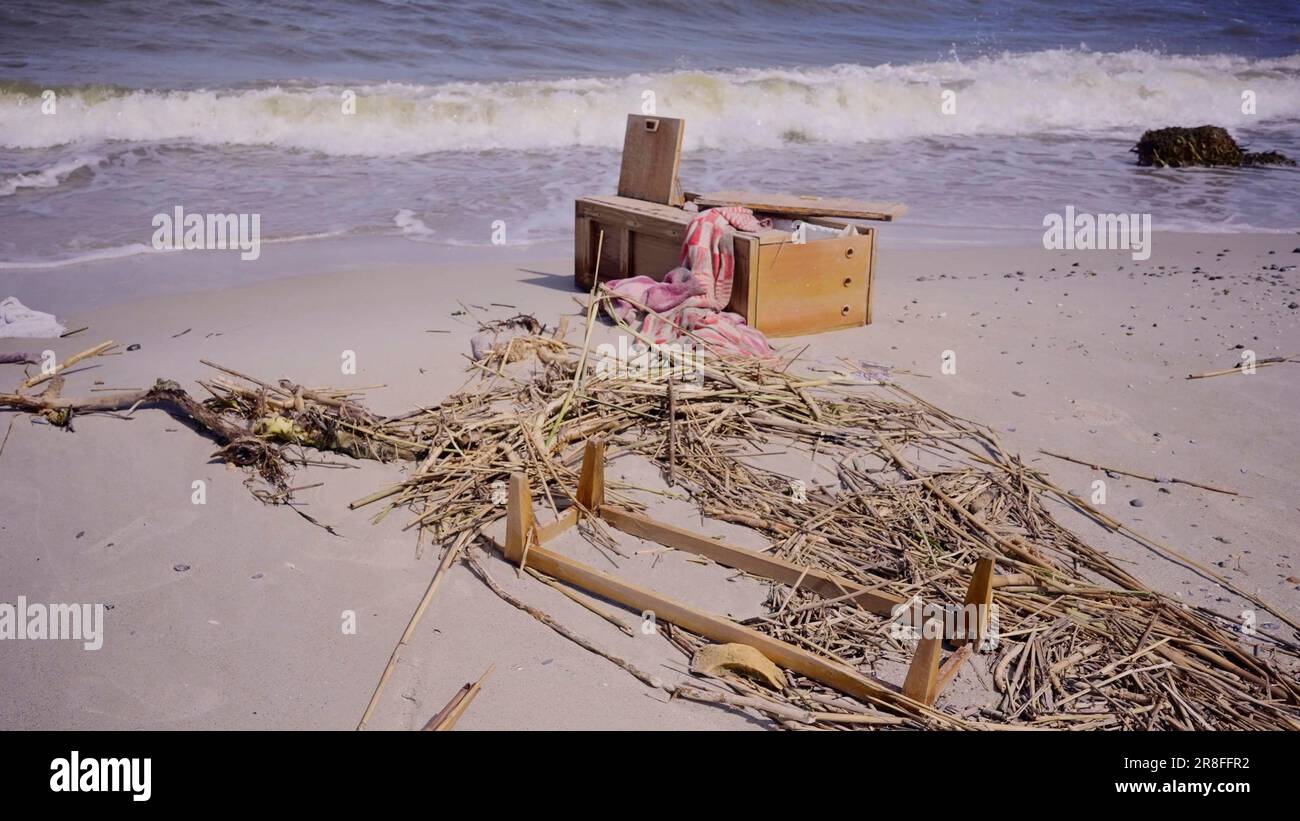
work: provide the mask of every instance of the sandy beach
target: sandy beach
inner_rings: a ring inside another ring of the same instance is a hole
[[[438,563],[437,550],[418,550],[404,512],[375,525],[347,504],[400,477],[402,466],[334,457],[295,476],[303,511],[338,531],[334,536],[283,507],[261,504],[244,486],[246,473],[212,460],[213,443],[159,409],[140,409],[130,417],[79,416],[70,433],[23,414],[0,414],[8,433],[0,461],[0,600],[104,602],[105,644],[92,653],[71,642],[0,643],[0,728],[352,729]],[[1293,363],[1261,368],[1254,374],[1190,380],[1186,376],[1235,366],[1246,348],[1261,358],[1299,353],[1300,235],[1157,233],[1146,262],[1119,251],[1048,251],[1032,246],[894,249],[886,226],[878,260],[873,325],[778,342],[806,364],[846,356],[894,366],[898,384],[953,413],[985,423],[1014,451],[1083,497],[1097,478],[1107,481],[1106,513],[1207,566],[1293,617],[1300,611],[1294,535],[1300,525],[1293,475],[1300,453],[1290,422],[1300,396]],[[94,388],[145,388],[165,376],[196,392],[205,359],[268,379],[290,378],[301,384],[372,386],[365,403],[382,414],[435,403],[475,378],[466,356],[478,322],[526,311],[551,326],[565,314],[580,328],[584,296],[573,286],[571,246],[446,250],[390,238],[269,245],[264,257],[276,278],[214,287],[205,267],[233,264],[199,254],[157,255],[46,272],[6,271],[4,290],[84,331],[66,340],[0,340],[0,353],[53,349],[60,359],[106,339],[121,342],[120,355],[97,358],[69,371],[63,395],[91,395]],[[495,664],[492,681],[458,725],[464,729],[746,729],[770,724],[735,711],[666,699],[602,658],[583,650],[499,599],[463,565],[456,564],[405,650],[370,727],[417,729],[462,685]],[[623,536],[628,553],[618,572],[738,619],[760,612],[766,586]],[[501,586],[609,649],[670,680],[685,677],[685,659],[660,636],[630,635],[494,557],[486,565]],[[1158,591],[1237,620],[1250,606],[1204,577],[1062,507],[1061,519]],[[756,547],[756,533],[720,523],[701,523],[691,504],[654,498],[663,517]],[[1134,473],[1185,479],[1236,491],[1238,496],[1104,473],[1044,455],[1042,449]],[[659,472],[631,459],[610,463],[610,472],[663,491]],[[960,673],[952,699],[982,691],[978,662]],[[596,563],[607,560],[574,533],[556,547]],[[1259,612],[1258,630],[1295,640],[1274,614]],[[2,365],[0,391],[21,382],[21,366]],[[809,463],[812,485],[834,482],[833,473]],[[343,352],[356,352],[356,375],[339,373]],[[356,635],[340,631],[343,611],[355,611]],[[956,353],[956,374],[941,373],[943,351]],[[903,670],[881,667],[875,674],[898,684]],[[205,482],[206,504],[191,502],[197,480]]]

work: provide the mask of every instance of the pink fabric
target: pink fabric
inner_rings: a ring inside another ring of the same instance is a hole
[[[635,327],[640,323],[640,332],[657,343],[701,341],[717,352],[728,352],[752,356],[765,356],[774,352],[762,332],[746,325],[743,316],[725,310],[731,298],[735,275],[734,234],[736,230],[751,232],[759,230],[763,225],[748,208],[722,207],[701,212],[688,226],[678,267],[667,274],[661,283],[643,275],[604,283],[616,296],[622,294],[652,310],[642,315],[642,309],[625,300],[615,300],[609,310],[617,318]]]
[[[703,212],[689,224],[678,267],[688,267],[697,284],[704,291],[700,299],[694,301],[690,307],[709,307],[720,310],[725,308],[730,300],[734,282],[734,230],[756,232],[761,225],[750,209],[738,207],[720,207]]]

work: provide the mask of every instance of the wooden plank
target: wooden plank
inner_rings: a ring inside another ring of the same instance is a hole
[[[702,208],[725,206],[743,206],[764,214],[775,214],[793,217],[837,217],[886,221],[891,221],[902,216],[907,210],[905,205],[898,203],[867,202],[848,198],[836,198],[801,195],[777,194],[743,191],[718,191],[702,193],[686,193],[686,199],[693,201]]]
[[[874,229],[865,229],[864,234],[870,238],[870,250],[867,271],[867,300],[865,318],[865,324],[872,324],[873,318],[874,282],[876,267],[876,235]]]
[[[908,671],[903,687],[903,693],[914,700],[928,705],[932,704],[937,694],[937,685],[943,638],[941,624],[932,619],[922,626],[922,637],[919,642]],[[935,633],[932,638],[925,638],[926,633]]]
[[[735,267],[732,293],[728,309],[745,317],[747,322],[752,322],[752,318],[756,316],[757,278],[757,271],[761,245],[757,238],[746,234],[737,234],[734,239]]]
[[[665,228],[680,227],[683,238],[685,228],[697,214],[679,208],[626,197],[605,195],[580,197],[577,201],[580,215],[600,218],[604,221],[612,220],[625,222],[630,225],[639,225],[646,219],[659,223]]]
[[[531,495],[525,475],[521,473],[511,473],[508,483],[507,514],[507,530],[504,550],[506,557],[516,564],[520,563],[529,547],[529,542],[536,538],[532,506]]]
[[[618,195],[667,205],[680,205],[683,201],[678,182],[678,176],[685,121],[681,119],[628,115],[618,187]]]
[[[781,667],[815,680],[860,700],[893,706],[906,714],[935,715],[924,703],[898,692],[888,684],[862,674],[848,667],[719,616],[693,607],[653,591],[619,579],[595,568],[542,547],[532,547],[528,554],[528,565],[538,571],[639,612],[652,611],[656,619],[668,622],[717,642],[736,642],[752,646]]]
[[[623,532],[677,549],[707,557],[722,565],[811,591],[826,598],[834,598],[852,594],[850,600],[872,613],[890,615],[894,607],[904,603],[905,599],[886,592],[866,587],[834,574],[819,569],[807,567],[705,537],[699,534],[617,507],[607,505],[601,509],[601,518]]]
[[[571,507],[553,521],[536,527],[537,538],[538,544],[544,544],[560,535],[575,526],[579,518],[580,512],[578,508]]]
[[[591,286],[594,273],[593,220],[583,215],[581,205],[575,202],[575,281],[580,287],[589,290]]]
[[[605,502],[604,467],[605,442],[598,437],[587,440],[585,444],[577,497],[577,502],[590,512],[598,514]]]
[[[994,573],[994,560],[988,557],[978,559],[964,599],[962,612],[958,616],[956,628],[958,638],[953,637],[953,643],[959,645],[969,641],[981,641],[986,633],[989,611],[991,605]],[[973,604],[978,607],[978,624],[970,625],[965,623],[966,607]]]

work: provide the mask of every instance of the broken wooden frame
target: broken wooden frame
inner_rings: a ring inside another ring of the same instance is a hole
[[[531,494],[525,474],[512,473],[508,486],[507,528],[503,552],[509,562],[535,570],[639,612],[651,611],[658,618],[717,642],[736,642],[754,647],[778,665],[868,703],[889,706],[908,714],[927,714],[945,683],[955,674],[957,666],[969,655],[969,648],[960,647],[942,674],[940,670],[941,638],[921,639],[902,690],[844,665],[720,616],[691,606],[647,588],[641,587],[545,548],[544,544],[576,525],[582,516],[598,518],[625,533],[709,558],[719,564],[815,593],[826,598],[849,601],[871,612],[889,616],[907,600],[882,590],[866,587],[827,571],[802,566],[698,534],[607,503],[604,491],[604,441],[595,438],[586,443],[575,505],[550,523],[539,526],[534,519]],[[992,559],[981,559],[966,600],[991,598]]]

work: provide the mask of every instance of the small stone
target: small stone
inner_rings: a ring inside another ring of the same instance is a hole
[[[264,573],[258,572],[249,577],[253,580],[259,580],[264,578]]]
[[[137,351],[137,350],[141,349],[141,345],[137,343],[133,343],[128,346],[126,350],[129,352]]]
[[[1145,504],[1143,500],[1138,498],[1135,498],[1129,501],[1130,506],[1137,508],[1141,508]]]
[[[1022,392],[1017,390],[1012,390],[1012,394],[1018,397],[1026,397],[1026,394]]]
[[[174,571],[179,572],[185,572],[190,570],[191,566],[183,563],[179,563],[173,566]]]

